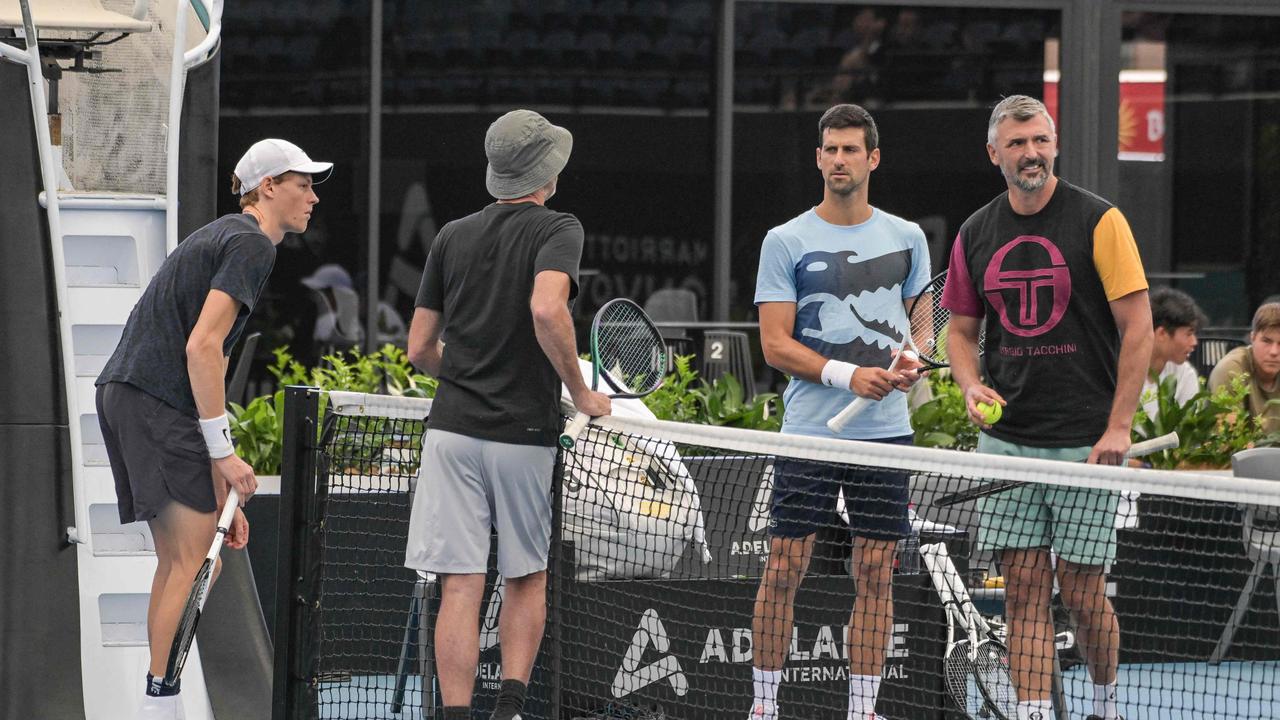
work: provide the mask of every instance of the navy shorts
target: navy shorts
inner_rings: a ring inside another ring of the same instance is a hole
[[[177,410],[155,397],[129,384],[112,381],[97,388],[96,403],[99,422],[115,482],[120,523],[152,520],[173,500],[201,512],[214,512],[217,508],[213,487],[211,462],[198,419]]]
[[[850,531],[853,535],[872,539],[895,540],[908,536],[911,531],[908,515],[909,495],[908,472],[864,467],[848,467],[788,458],[778,458],[775,462],[769,535],[774,537],[799,538],[813,534],[821,527],[843,526],[843,521],[836,512],[838,492],[843,489]],[[910,435],[869,441],[911,446],[914,439]]]

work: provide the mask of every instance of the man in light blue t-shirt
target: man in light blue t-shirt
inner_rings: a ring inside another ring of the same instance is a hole
[[[909,303],[928,285],[930,274],[927,244],[919,226],[868,205],[868,179],[880,160],[877,125],[862,107],[845,104],[830,108],[819,121],[817,164],[825,183],[822,203],[767,233],[762,246],[755,301],[759,309],[763,350],[769,365],[793,377],[785,393],[784,433],[832,437],[825,424],[857,395],[878,401],[848,424],[838,437],[910,445],[912,434],[904,392],[916,380],[919,364],[903,361],[893,373],[886,370],[907,332]],[[754,662],[752,720],[777,719],[777,689],[792,634],[792,606],[812,553],[815,531],[836,519],[837,494],[843,491],[854,541],[854,566],[858,591],[848,633],[850,669],[849,720],[872,719],[892,623],[892,562],[897,541],[909,534],[907,476],[901,472],[856,470],[780,458],[775,462],[768,562],[758,591],[753,621]]]

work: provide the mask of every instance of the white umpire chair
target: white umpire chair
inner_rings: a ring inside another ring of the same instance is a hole
[[[30,7],[34,26],[46,30],[85,32],[149,32],[153,26],[146,20],[147,0],[136,0],[130,15],[105,9],[99,0],[30,0]],[[0,4],[0,27],[22,27],[23,23],[18,0],[2,0]]]
[[[1243,512],[1242,535],[1247,557],[1253,561],[1253,565],[1230,618],[1217,645],[1210,658],[1210,664],[1220,663],[1228,653],[1235,634],[1249,609],[1254,591],[1270,564],[1276,588],[1277,612],[1280,612],[1280,508],[1247,505],[1242,507]],[[1280,481],[1280,447],[1246,449],[1231,457],[1234,476]]]

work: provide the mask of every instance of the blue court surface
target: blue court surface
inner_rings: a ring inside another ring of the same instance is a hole
[[[1121,665],[1118,675],[1120,713],[1127,720],[1222,720],[1280,718],[1280,698],[1276,695],[1280,684],[1280,662],[1225,662],[1215,666],[1204,663],[1178,663]],[[1092,709],[1092,685],[1085,668],[1081,666],[1064,673],[1064,687],[1072,719],[1086,717]]]
[[[320,683],[318,690],[317,707],[319,720],[374,719],[416,719],[421,717],[422,696],[420,678],[412,675],[407,680],[402,707],[399,713],[392,712],[395,693],[395,678],[391,676],[353,676],[349,682]]]
[[[1120,666],[1119,675],[1121,714],[1127,720],[1254,720],[1280,717],[1280,700],[1276,691],[1280,684],[1280,662],[1228,662],[1216,666],[1200,663],[1141,664]],[[390,676],[352,677],[350,682],[324,683],[319,686],[318,709],[321,720],[418,718],[421,701],[420,683],[417,677],[409,677],[401,713],[392,713],[395,679]],[[1071,720],[1082,720],[1092,711],[1092,685],[1082,665],[1064,674],[1064,689],[1067,694]],[[676,720],[679,708],[667,707],[668,714]],[[914,720],[910,718],[894,718],[890,720]],[[698,720],[691,717],[680,720]]]

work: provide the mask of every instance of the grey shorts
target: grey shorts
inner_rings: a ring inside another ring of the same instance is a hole
[[[150,520],[158,515],[170,502],[175,500],[200,512],[214,512],[217,506],[213,490],[210,458],[197,418],[185,414],[130,384],[113,382],[97,387],[96,399],[98,419],[115,483],[119,516],[122,523]]]
[[[517,578],[546,569],[551,529],[551,487],[556,452],[555,448],[486,441],[439,430],[428,430],[424,436],[421,462],[411,515],[405,565],[412,569],[441,574],[483,574],[487,570],[492,530],[498,531],[498,570],[504,577]]]

